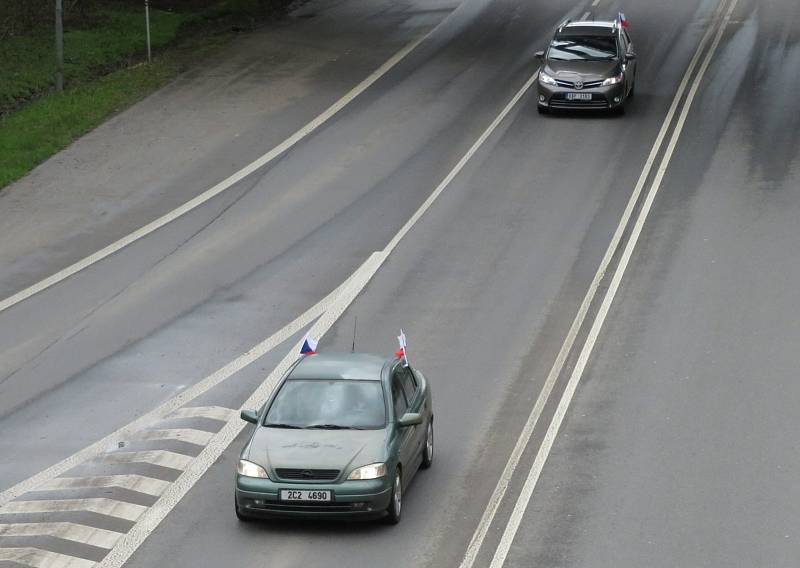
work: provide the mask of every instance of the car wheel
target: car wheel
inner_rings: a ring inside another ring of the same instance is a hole
[[[542,115],[546,115],[549,114],[549,109],[546,107],[541,106],[537,106],[538,113]]]
[[[392,493],[390,503],[387,511],[386,522],[389,524],[395,525],[400,522],[402,510],[402,479],[400,469],[398,468],[395,474],[395,478],[392,488]]]
[[[235,500],[235,513],[238,520],[242,522],[247,522],[253,519],[242,512]]]
[[[424,469],[430,468],[432,464],[434,448],[434,436],[433,421],[432,418],[427,427],[425,438],[425,443],[422,454],[422,461],[420,467]]]

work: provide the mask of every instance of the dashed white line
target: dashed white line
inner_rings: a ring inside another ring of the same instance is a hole
[[[95,562],[88,560],[39,549],[28,547],[16,547],[14,548],[0,548],[0,561],[8,561],[36,568],[91,568],[95,566]]]
[[[591,6],[594,7],[598,6],[601,0],[593,0]]]
[[[108,464],[120,464],[141,463],[154,465],[164,467],[181,471],[185,470],[194,458],[190,456],[166,450],[143,450],[145,451],[115,452],[97,457],[94,461],[97,463]]]
[[[2,514],[62,512],[90,512],[131,521],[136,521],[148,507],[107,498],[85,498],[83,499],[44,500],[24,501],[14,501],[3,506],[0,510]]]
[[[557,380],[563,369],[567,359],[608,268],[618,249],[646,182],[651,172],[695,69],[705,48],[713,34],[715,26],[709,26],[699,44],[680,83],[669,109],[614,234],[580,306],[545,382],[482,515],[468,546],[460,568],[471,568],[476,560],[490,527],[505,496],[509,485]],[[712,22],[716,20],[724,10],[724,0],[718,3]]]
[[[513,541],[555,440],[600,333],[636,246],[681,134],[694,99],[708,67],[728,25],[738,0],[732,0],[722,22],[719,26],[714,40],[694,80],[655,177],[637,218],[616,270],[581,351],[538,452],[521,491],[494,555],[490,568],[501,568],[504,564]]]
[[[588,11],[581,16],[580,21],[586,21],[589,17],[592,14],[590,13],[592,12]]]
[[[68,522],[37,522],[35,523],[24,523],[0,524],[0,537],[50,536],[75,542],[108,549],[112,548],[122,534],[117,532]]]
[[[55,490],[97,488],[108,488],[117,487],[158,497],[166,490],[171,482],[134,474],[73,477],[63,477],[50,480],[39,486],[37,490]]]

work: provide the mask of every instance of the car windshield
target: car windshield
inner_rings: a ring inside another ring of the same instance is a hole
[[[608,36],[589,36],[587,37],[573,37],[557,39],[551,43],[548,54],[548,59],[571,61],[575,60],[582,61],[588,61],[611,60],[617,58],[617,45],[614,37]]]
[[[386,421],[383,391],[380,381],[364,380],[320,380],[290,379],[285,382],[274,400],[264,421],[264,426],[278,428],[326,429],[376,429],[384,427]]]

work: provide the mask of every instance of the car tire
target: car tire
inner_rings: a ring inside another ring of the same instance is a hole
[[[423,469],[427,469],[431,467],[433,459],[434,447],[434,436],[433,419],[431,419],[428,424],[425,435],[425,442],[422,453],[422,459],[420,467]]]
[[[391,525],[395,525],[399,523],[401,519],[402,509],[402,476],[399,468],[396,470],[394,482],[392,486],[390,502],[386,512],[385,522]]]
[[[235,512],[237,519],[241,522],[248,522],[252,520],[253,519],[249,516],[243,513],[239,507],[237,502],[235,500]]]
[[[537,106],[538,113],[542,115],[546,115],[549,114],[549,109],[546,107],[541,106]]]

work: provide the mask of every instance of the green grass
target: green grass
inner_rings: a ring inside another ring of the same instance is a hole
[[[65,83],[67,87],[78,85],[128,63],[132,58],[146,51],[146,34],[143,10],[132,10],[126,6],[120,5],[100,11],[94,15],[95,23],[80,29],[66,29],[64,38],[65,54]],[[51,89],[56,69],[52,29],[41,29],[27,36],[6,38],[0,45],[0,110],[13,108]],[[192,14],[155,11],[151,12],[151,39],[153,47],[157,49],[174,41],[181,26],[198,17]]]
[[[151,11],[151,37],[153,48],[159,50],[152,64],[141,64],[146,50],[143,10],[131,10],[129,6],[118,4],[94,14],[91,22],[78,29],[65,30],[65,92],[57,93],[52,88],[55,69],[52,30],[40,30],[27,36],[6,38],[0,44],[0,189],[25,175],[39,164],[103,122],[110,116],[124,109],[162,86],[186,67],[196,63],[232,38],[231,27],[248,26],[272,15],[256,10],[265,0],[221,0],[200,13]],[[275,0],[274,5],[283,6],[283,0]]]
[[[150,65],[142,65],[118,71],[60,94],[52,93],[39,99],[22,109],[8,116],[0,122],[0,188],[23,176],[40,163],[65,147],[75,139],[96,127],[110,115],[125,108],[162,85],[178,72],[178,66],[174,60],[162,59]]]

